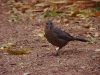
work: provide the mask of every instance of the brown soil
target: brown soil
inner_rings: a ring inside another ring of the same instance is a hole
[[[14,46],[14,50],[16,50],[20,48],[27,48],[29,49],[29,53],[21,55],[11,55],[6,53],[5,50],[0,50],[0,75],[100,75],[100,51],[95,51],[96,49],[100,49],[100,37],[94,37],[95,40],[97,40],[97,43],[89,44],[75,41],[71,42],[67,45],[61,49],[61,52],[59,56],[53,56],[53,53],[55,53],[55,47],[49,43],[48,44],[47,40],[40,37],[37,35],[43,31],[44,26],[47,19],[48,18],[44,18],[39,21],[38,20],[38,19],[24,21],[12,22],[8,22],[9,16],[3,13],[9,10],[9,6],[7,5],[3,5],[5,6],[0,5],[0,45],[3,44],[11,42],[13,42],[17,45]],[[79,21],[84,24],[86,24],[90,21],[92,21],[93,27],[98,29],[97,29],[92,32],[100,32],[99,30],[100,21],[100,17],[91,17],[84,19],[78,19],[71,17],[66,17],[69,21],[68,26],[65,25],[67,24],[61,23],[63,22],[59,23],[55,22],[55,25],[69,33],[74,36],[84,38],[89,40],[93,40],[92,39],[85,37],[91,32],[90,30],[83,27],[82,27],[78,21]],[[55,17],[54,20],[60,19],[59,17]]]

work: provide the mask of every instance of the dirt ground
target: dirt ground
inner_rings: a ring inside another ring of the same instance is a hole
[[[0,75],[100,75],[100,50],[98,51],[95,50],[100,49],[100,37],[94,37],[93,40],[94,38],[97,42],[92,44],[82,43],[84,42],[73,41],[61,49],[61,52],[59,56],[53,56],[53,52],[54,54],[56,51],[54,46],[49,43],[48,42],[47,40],[38,36],[39,32],[40,34],[42,30],[43,31],[47,18],[44,18],[39,21],[38,19],[24,21],[12,22],[8,22],[9,16],[6,14],[3,13],[9,10],[9,6],[7,5],[4,6],[0,5],[0,45],[11,42],[15,43],[14,50],[21,48],[27,48],[29,49],[29,53],[21,55],[12,55],[8,54],[5,52],[6,48],[4,50],[0,50]],[[79,21],[84,24],[86,24],[90,21],[92,21],[93,27],[97,29],[92,31],[95,32],[100,32],[99,30],[100,26],[100,17],[91,17],[84,19],[78,18],[76,19],[72,17],[65,17],[69,19],[68,26],[64,23],[61,22],[61,23],[54,22],[56,26],[57,26],[62,29],[74,36],[87,39],[91,41],[92,39],[85,37],[92,32],[90,30],[83,27],[82,27],[78,21]],[[58,17],[54,17],[50,19],[58,20],[62,18]]]

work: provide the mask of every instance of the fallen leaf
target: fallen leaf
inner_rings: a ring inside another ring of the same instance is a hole
[[[68,2],[66,1],[53,1],[50,3],[59,4],[64,4]]]
[[[37,4],[34,6],[41,7],[47,7],[51,5],[51,2],[44,2],[42,3]]]
[[[0,45],[0,49],[2,49],[6,48],[10,46],[14,46],[14,43],[6,43],[8,44],[4,44]]]
[[[28,72],[27,73],[23,73],[23,75],[30,75],[32,73]]]
[[[100,49],[97,49],[94,51],[99,52],[100,52]]]
[[[11,10],[10,10],[6,12],[3,12],[8,15],[11,14]]]
[[[52,11],[44,13],[44,17],[48,17],[53,16],[53,17],[58,16],[60,16],[60,14],[55,12],[56,11]]]
[[[65,24],[65,26],[69,26],[69,24]]]
[[[10,19],[6,21],[11,22],[15,20],[13,19]]]
[[[100,35],[100,33],[99,32],[95,32],[94,37],[99,37]]]
[[[90,27],[89,30],[92,31],[96,30],[96,28]]]
[[[18,13],[18,9],[14,7],[12,9],[13,14],[14,13]]]
[[[95,13],[93,12],[95,12],[93,8],[89,8],[87,9],[81,10],[80,9],[79,14],[75,15],[79,17],[86,18],[90,16],[95,16]]]
[[[44,37],[44,33],[39,33],[38,36],[42,38]]]
[[[68,19],[64,19],[63,21],[64,23],[68,23],[70,21]]]
[[[76,1],[74,4],[74,6],[76,6],[81,9],[85,9],[95,7],[96,6],[96,2],[94,1],[86,0],[82,0],[84,1]]]
[[[54,22],[58,23],[61,23],[61,20],[57,20]]]
[[[100,11],[95,11],[94,14],[95,12],[95,16],[100,16]]]
[[[92,40],[91,42],[87,42],[87,44],[93,44],[94,42]]]
[[[6,51],[8,54],[16,55],[20,55],[28,53],[28,49],[25,48],[20,50],[11,50],[11,49],[10,45]]]
[[[85,18],[89,17],[89,15],[85,13],[81,14],[77,14],[76,16],[78,17]]]
[[[70,16],[74,17],[78,16],[76,15],[79,14],[79,11],[71,11],[71,12]]]
[[[85,28],[89,28],[87,29],[92,28],[93,25],[91,24],[86,24],[82,26]]]

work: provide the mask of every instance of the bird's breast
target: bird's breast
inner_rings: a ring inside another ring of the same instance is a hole
[[[54,33],[49,32],[45,34],[46,37],[50,44],[51,43],[53,45],[60,47],[64,46],[64,44],[65,46],[67,42],[65,40],[61,39]]]

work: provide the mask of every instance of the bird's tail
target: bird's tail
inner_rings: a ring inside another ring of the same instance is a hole
[[[79,38],[75,38],[73,39],[79,41],[84,42],[90,42],[88,40]]]

